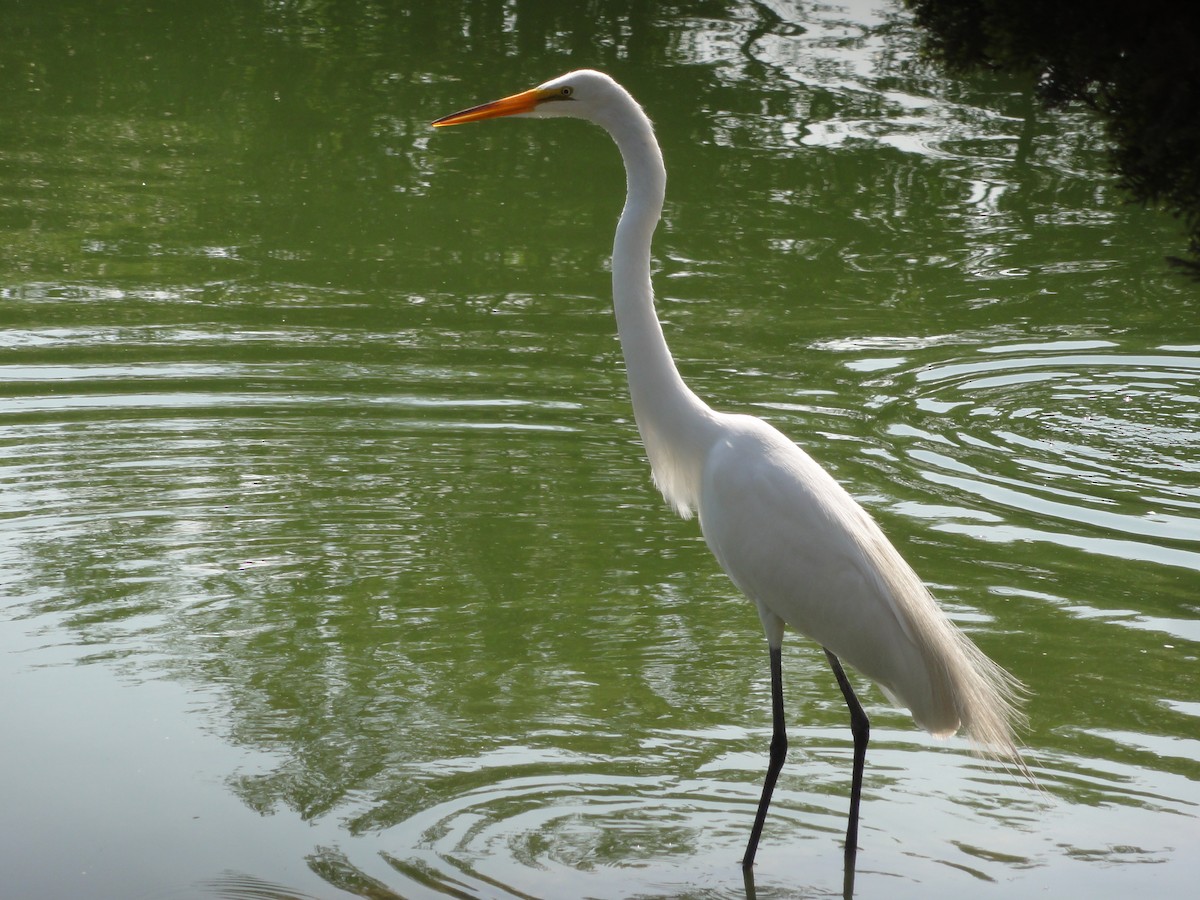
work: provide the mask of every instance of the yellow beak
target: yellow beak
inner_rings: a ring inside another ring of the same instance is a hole
[[[431,124],[435,127],[444,127],[499,117],[530,112],[541,102],[550,97],[557,96],[556,92],[537,89],[532,89],[527,91],[457,112],[438,119]]]

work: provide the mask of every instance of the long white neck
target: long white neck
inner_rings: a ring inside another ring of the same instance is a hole
[[[621,152],[627,175],[627,198],[616,230],[612,260],[614,307],[619,337],[626,365],[635,418],[652,467],[655,482],[681,515],[688,517],[696,509],[704,453],[712,438],[714,412],[689,389],[677,371],[655,312],[651,276],[651,239],[662,212],[666,180],[665,166],[650,121],[630,96],[627,104],[622,104],[599,122],[611,135]]]

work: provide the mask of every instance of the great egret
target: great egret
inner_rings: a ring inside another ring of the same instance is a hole
[[[753,416],[716,412],[690,390],[679,375],[655,312],[651,281],[651,240],[663,207],[666,172],[651,122],[630,94],[605,73],[579,69],[530,90],[443,117],[432,124],[439,128],[503,116],[582,118],[603,127],[618,146],[626,168],[627,198],[616,230],[612,261],[613,302],[635,416],[657,486],[684,519],[697,513],[705,541],[733,582],[755,603],[768,640],[773,718],[768,770],[743,862],[746,871],[753,865],[769,804],[787,749],[781,667],[781,646],[785,624],[821,644],[849,708],[854,745],[850,810],[846,836],[847,879],[852,878],[869,722],[838,660],[843,660],[877,683],[891,701],[910,710],[917,724],[939,738],[964,730],[984,754],[1011,763],[1033,781],[1014,740],[1013,727],[1023,719],[1018,707],[1021,684],[984,655],[948,618],[868,513],[810,456],[772,426]]]

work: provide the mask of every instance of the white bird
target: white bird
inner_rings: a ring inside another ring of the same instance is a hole
[[[663,207],[666,173],[651,121],[629,93],[605,73],[581,69],[546,82],[536,88],[438,119],[433,125],[441,127],[504,116],[581,118],[603,127],[619,147],[626,170],[628,195],[616,229],[612,261],[613,304],[635,417],[658,488],[684,519],[697,514],[705,541],[733,583],[754,602],[768,639],[774,729],[765,783],[742,865],[748,872],[753,864],[769,804],[787,749],[781,667],[781,645],[786,625],[817,642],[824,650],[850,711],[854,747],[850,811],[845,844],[848,886],[852,878],[869,722],[838,660],[873,680],[894,704],[907,708],[920,726],[938,738],[964,731],[982,754],[1013,764],[1032,781],[1014,738],[1014,727],[1022,722],[1019,682],[984,655],[950,620],[868,513],[809,455],[772,426],[754,416],[716,412],[690,390],[677,371],[655,311],[651,280],[651,240]]]

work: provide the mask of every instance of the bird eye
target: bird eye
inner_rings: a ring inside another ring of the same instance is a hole
[[[560,95],[563,97],[570,97],[573,93],[573,88],[569,86],[566,86],[560,89]]]

